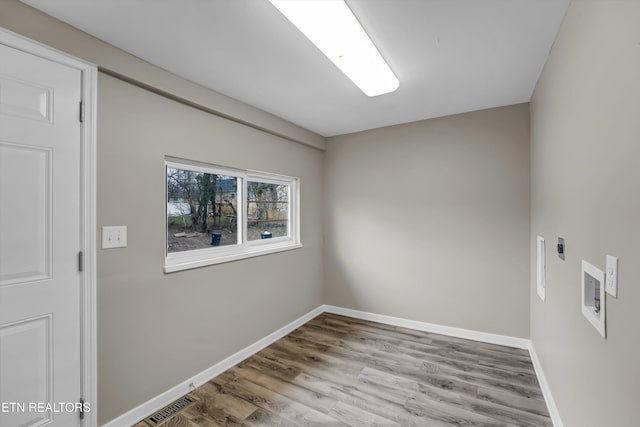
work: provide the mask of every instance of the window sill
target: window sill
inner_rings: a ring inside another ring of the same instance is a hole
[[[280,252],[297,249],[303,247],[302,243],[290,242],[285,242],[272,245],[258,245],[246,247],[240,251],[236,251],[214,254],[208,250],[198,254],[187,253],[177,253],[171,254],[165,258],[165,262],[164,273],[171,273],[196,268],[240,260]]]

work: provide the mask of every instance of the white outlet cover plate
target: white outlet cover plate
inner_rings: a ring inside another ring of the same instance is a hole
[[[618,267],[618,259],[619,258],[607,255],[606,260],[606,268],[605,272],[606,278],[606,284],[605,288],[606,292],[615,298],[617,298]]]
[[[127,226],[102,226],[102,249],[125,247],[127,246]]]

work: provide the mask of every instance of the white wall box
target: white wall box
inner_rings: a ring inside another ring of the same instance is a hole
[[[541,236],[537,236],[537,278],[537,293],[541,300],[545,302],[546,288],[546,250],[545,239]]]
[[[582,313],[603,337],[606,338],[606,330],[605,326],[606,312],[605,287],[605,275],[603,271],[583,260],[582,263],[582,282],[581,291],[582,307]]]

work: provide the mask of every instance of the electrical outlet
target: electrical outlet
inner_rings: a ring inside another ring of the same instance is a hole
[[[606,260],[606,292],[615,298],[617,298],[618,267],[618,258],[611,256],[607,255]]]
[[[127,246],[127,226],[102,226],[102,249],[125,247]]]

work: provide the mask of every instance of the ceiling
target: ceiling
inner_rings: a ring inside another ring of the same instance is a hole
[[[396,92],[371,98],[366,96],[266,0],[22,0],[28,4],[166,70],[285,119],[324,136],[330,136],[430,118],[529,101],[570,0],[347,0],[348,4],[400,81],[400,86]]]

